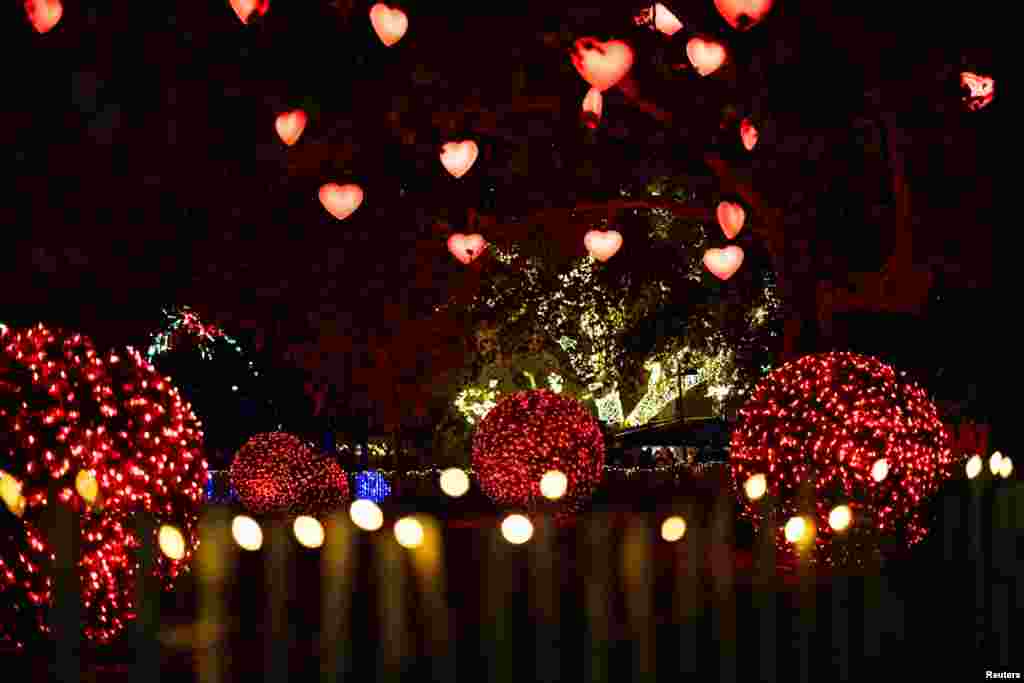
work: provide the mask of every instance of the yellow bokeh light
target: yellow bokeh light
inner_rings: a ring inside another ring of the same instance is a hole
[[[755,474],[748,478],[744,485],[744,489],[747,496],[752,501],[760,499],[766,493],[767,487],[766,477],[762,474]]]
[[[883,481],[887,476],[889,472],[889,464],[885,458],[881,458],[876,460],[872,467],[871,474],[872,478],[877,482]]]
[[[381,528],[383,524],[383,514],[380,508],[374,503],[367,499],[361,499],[353,502],[350,508],[350,516],[354,524],[361,529],[368,531],[375,531]]]
[[[75,483],[76,489],[80,496],[88,503],[94,503],[99,493],[98,483],[93,473],[88,470],[81,470],[77,473]]]
[[[786,540],[794,544],[803,542],[808,535],[809,526],[805,518],[799,516],[791,518],[785,526],[784,531]]]
[[[675,542],[681,539],[685,534],[687,526],[685,520],[680,516],[670,516],[663,521],[661,528],[661,535],[664,540],[670,542]]]
[[[305,547],[313,549],[320,548],[323,544],[325,536],[325,531],[319,520],[313,517],[303,515],[296,518],[293,524],[293,532],[297,541]]]
[[[0,469],[0,498],[11,512],[17,516],[20,517],[24,510],[25,501],[21,493],[21,483],[13,477]]]
[[[556,470],[545,472],[540,481],[540,489],[543,496],[551,500],[555,500],[561,498],[567,490],[568,482],[566,475],[561,472]]]
[[[852,514],[849,506],[845,505],[839,505],[832,509],[829,516],[829,523],[832,529],[836,531],[844,531],[849,527],[852,520]]]
[[[424,535],[424,530],[422,524],[416,519],[412,517],[405,517],[398,520],[394,527],[394,531],[397,542],[404,547],[411,549],[419,547],[423,543]]]
[[[529,541],[533,533],[533,526],[530,520],[526,517],[520,514],[513,514],[506,517],[503,521],[501,527],[504,538],[510,543],[519,545]]]
[[[185,556],[186,549],[184,537],[179,529],[170,525],[162,525],[158,532],[158,544],[160,549],[164,555],[173,560],[182,560]]]
[[[966,474],[969,479],[974,479],[979,475],[982,469],[983,465],[981,457],[975,453],[968,461],[966,465]]]
[[[463,470],[456,468],[448,468],[441,473],[440,478],[440,485],[443,492],[450,497],[460,497],[469,491],[470,485],[469,477]]]
[[[1013,467],[1012,459],[1006,456],[1004,456],[1001,461],[999,472],[1000,476],[1004,478],[1008,478],[1012,475]]]
[[[991,455],[989,463],[991,472],[994,476],[999,473],[1003,458],[1002,454],[998,450]]]
[[[262,547],[263,537],[262,530],[258,522],[250,517],[243,515],[237,515],[232,522],[232,535],[235,541],[241,548],[251,551],[257,551]]]

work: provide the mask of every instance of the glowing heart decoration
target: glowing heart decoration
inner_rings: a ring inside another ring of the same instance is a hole
[[[714,72],[722,66],[726,58],[726,52],[724,46],[717,42],[708,40],[698,37],[693,37],[688,42],[686,48],[687,55],[695,70],[702,76],[706,76]]]
[[[608,231],[591,230],[585,235],[584,244],[589,254],[597,260],[604,262],[608,260],[615,255],[622,245],[623,239],[620,233],[614,230]]]
[[[634,20],[637,25],[649,25],[653,23],[655,29],[670,37],[683,28],[682,22],[669,10],[662,3],[657,3],[652,7],[647,7],[634,17]]]
[[[597,128],[600,122],[603,106],[603,97],[601,91],[595,88],[591,88],[585,96],[582,105],[582,111],[583,121],[586,126],[590,128]]]
[[[631,68],[634,60],[633,50],[628,44],[616,40],[601,42],[587,36],[576,41],[572,59],[573,64],[585,81],[598,90],[602,92],[612,87],[625,77]]]
[[[269,8],[269,0],[230,0],[231,6],[243,24],[247,24],[252,13],[255,12],[261,16],[265,15]]]
[[[479,151],[475,142],[470,140],[459,142],[449,142],[444,145],[440,156],[441,162],[451,175],[460,179],[473,165],[477,159]]]
[[[400,9],[393,9],[382,3],[377,3],[370,9],[370,19],[374,30],[385,46],[390,47],[399,42],[407,31],[409,22],[406,14]]]
[[[748,151],[752,151],[758,141],[758,132],[752,121],[748,118],[744,118],[741,123],[740,128],[740,134],[743,146]]]
[[[742,230],[745,220],[745,212],[742,206],[731,202],[720,202],[717,208],[717,219],[726,237],[731,240]]]
[[[55,27],[62,17],[63,9],[59,0],[25,0],[24,7],[28,20],[36,31],[41,34],[45,34]]]
[[[774,0],[715,0],[715,6],[725,21],[733,28],[742,31],[747,30],[761,21],[768,13],[772,7]]]
[[[703,258],[704,265],[710,272],[723,281],[729,279],[739,268],[743,262],[744,254],[741,248],[733,244],[723,249],[713,248],[707,250]]]
[[[329,183],[320,187],[319,198],[324,207],[338,220],[344,220],[355,212],[362,203],[364,196],[363,190],[358,185],[350,184],[340,186],[334,183]]]
[[[276,130],[281,139],[286,145],[291,146],[295,144],[301,135],[307,123],[307,117],[304,111],[299,108],[290,112],[283,113],[278,116],[275,123]]]
[[[988,105],[994,97],[994,81],[992,77],[979,75],[971,72],[961,72],[961,87],[966,91],[963,99],[968,111],[977,111]]]
[[[467,265],[477,258],[487,246],[486,240],[479,234],[466,235],[459,233],[452,234],[448,241],[448,248],[455,258],[462,263]]]

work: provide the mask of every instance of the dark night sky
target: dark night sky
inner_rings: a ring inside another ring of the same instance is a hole
[[[445,251],[443,221],[460,228],[467,207],[504,217],[611,196],[652,169],[693,171],[714,191],[714,179],[699,161],[723,100],[761,115],[761,145],[742,171],[796,223],[812,225],[825,270],[878,269],[888,238],[869,204],[886,200],[870,150],[871,121],[896,112],[914,140],[909,164],[924,235],[916,246],[965,301],[976,303],[990,294],[995,216],[991,178],[999,102],[970,118],[955,109],[955,75],[963,65],[995,71],[982,34],[962,32],[955,16],[892,16],[890,2],[865,14],[860,3],[779,2],[767,21],[746,35],[728,31],[709,2],[700,3],[692,21],[733,41],[737,65],[734,77],[717,82],[663,74],[657,60],[685,60],[681,45],[631,27],[629,2],[576,10],[549,2],[483,4],[475,14],[446,3],[409,2],[410,32],[395,48],[385,48],[372,32],[364,2],[272,2],[269,14],[243,27],[226,2],[82,3],[66,0],[62,22],[48,35],[35,35],[13,2],[1,21],[16,28],[12,43],[20,64],[9,80],[0,141],[11,169],[11,199],[0,207],[5,243],[0,318],[17,323],[43,319],[82,329],[102,344],[141,343],[166,304],[189,303],[229,326],[261,329],[277,355],[294,346],[325,356],[320,372],[348,395],[352,380],[340,359],[346,348],[367,349],[404,329],[402,320],[425,316],[465,275]],[[679,130],[666,130],[610,92],[598,136],[583,131],[576,112],[586,88],[564,51],[577,36],[613,34],[635,40],[638,82],[676,110],[693,110]],[[317,202],[317,188],[326,181],[359,182],[367,199],[354,216],[338,223]],[[442,170],[436,155],[442,141],[465,137],[478,139],[482,155],[469,175],[457,182]],[[276,113],[295,107],[307,109],[311,121],[297,146],[287,149],[273,132]],[[500,112],[512,99],[551,98],[555,104],[533,112]],[[499,115],[442,116],[464,110],[468,101]],[[952,104],[940,110],[953,82]]]

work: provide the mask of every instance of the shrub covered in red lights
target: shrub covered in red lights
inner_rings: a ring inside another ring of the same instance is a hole
[[[335,509],[343,504],[349,497],[347,476],[338,463],[319,453],[297,437],[283,432],[256,434],[238,451],[230,468],[231,482],[245,508],[255,514],[286,512],[293,514],[317,514]]]
[[[46,631],[47,610],[51,602],[53,549],[47,543],[46,505],[65,505],[80,511],[81,535],[78,562],[81,582],[84,636],[105,643],[120,634],[134,609],[137,536],[132,533],[132,516],[143,510],[153,514],[159,522],[177,525],[186,540],[185,558],[175,562],[158,552],[156,567],[167,589],[179,573],[186,570],[197,540],[196,521],[208,472],[201,450],[202,427],[169,379],[160,376],[136,351],[99,353],[87,337],[38,326],[21,331],[0,326],[0,467],[6,480],[4,505],[0,505],[0,638],[22,644],[35,631]],[[76,485],[82,475],[96,487]],[[49,501],[51,486],[58,499]]]
[[[900,380],[892,367],[870,357],[840,352],[807,356],[777,368],[759,384],[740,413],[740,422],[732,437],[730,459],[736,488],[748,514],[760,518],[761,503],[752,503],[745,497],[744,485],[754,473],[766,476],[768,496],[774,498],[780,523],[794,515],[813,516],[816,532],[816,552],[809,557],[835,563],[839,559],[830,550],[878,549],[880,540],[895,540],[902,544],[914,544],[927,534],[922,504],[954,470],[949,433],[938,417],[937,408],[920,387]],[[829,526],[830,510],[843,503],[852,508],[852,521],[843,543],[833,548],[836,533]],[[781,528],[778,538],[784,544]]]
[[[507,396],[490,411],[478,426],[473,441],[472,464],[483,492],[499,504],[527,506],[542,498],[539,487],[540,478],[549,470],[557,470],[566,475],[568,486],[561,504],[568,509],[590,498],[600,482],[604,465],[604,440],[597,421],[578,401],[547,390],[533,390],[514,393]]]

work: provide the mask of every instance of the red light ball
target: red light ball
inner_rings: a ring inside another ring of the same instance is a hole
[[[592,495],[602,479],[605,452],[604,439],[597,421],[578,401],[547,390],[533,390],[510,394],[494,407],[479,424],[473,441],[472,462],[481,490],[498,504],[528,507],[542,500],[539,484],[541,478],[548,470],[558,470],[567,476],[568,486],[560,504],[564,509],[577,506]]]
[[[229,471],[231,483],[245,508],[255,514],[286,512],[293,514],[320,514],[340,507],[349,497],[347,476],[338,463],[319,453],[297,437],[283,432],[256,434],[237,452]]]
[[[949,432],[939,419],[936,406],[918,386],[900,380],[892,367],[868,356],[837,352],[807,356],[777,368],[759,384],[740,413],[740,422],[732,437],[730,457],[735,487],[747,515],[760,520],[761,504],[748,501],[743,486],[750,476],[761,473],[766,477],[769,496],[775,498],[778,520],[800,514],[813,515],[816,528],[816,550],[810,558],[832,561],[830,550],[836,537],[827,520],[834,506],[847,503],[853,510],[853,525],[844,533],[850,536],[846,549],[856,544],[877,548],[881,539],[893,539],[905,546],[919,542],[927,532],[921,504],[937,491],[942,481],[954,474]],[[779,548],[791,552],[779,529]],[[884,457],[888,469],[874,466]]]
[[[121,633],[134,613],[137,538],[131,530],[133,515],[145,510],[161,524],[175,525],[186,540],[185,557],[175,562],[157,551],[156,570],[168,590],[179,573],[186,571],[198,538],[196,525],[209,469],[201,451],[202,427],[169,378],[161,377],[135,350],[100,355],[87,337],[38,326],[17,331],[0,325],[0,468],[20,483],[25,508],[21,518],[0,505],[0,639],[23,645],[32,632],[47,632],[47,613],[52,600],[52,549],[48,544],[44,518],[48,505],[64,505],[80,511],[81,537],[78,562],[81,586],[83,634],[90,640],[107,643]],[[92,473],[98,496],[91,504],[76,489],[76,479],[82,470]],[[57,500],[50,500],[50,485],[56,485]]]

